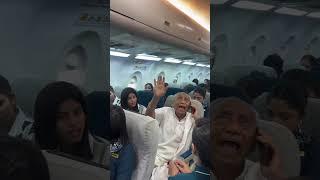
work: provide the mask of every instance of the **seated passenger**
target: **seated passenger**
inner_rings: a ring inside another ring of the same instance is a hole
[[[291,69],[287,71],[282,75],[281,80],[292,81],[297,83],[307,91],[308,95],[308,97],[313,98],[317,96],[318,93],[319,95],[317,88],[319,86],[315,78],[311,77],[314,75],[310,72],[305,70],[299,69]]]
[[[318,148],[318,152],[320,147],[319,144],[312,140],[312,138],[304,133],[301,128],[303,122],[302,120],[305,114],[305,110],[307,105],[307,94],[302,86],[293,82],[287,81],[281,81],[276,85],[267,98],[268,116],[270,119],[288,128],[295,136],[298,142],[300,148],[301,154],[300,153],[301,161],[301,175],[311,175],[316,172],[310,172],[309,168],[311,168],[320,162],[318,157],[318,161],[314,161],[316,158],[312,156],[317,155],[310,152],[315,152],[314,148]]]
[[[320,66],[320,63],[315,60],[317,59],[313,56],[308,54],[309,55],[304,55],[301,59],[300,61],[300,65],[304,67],[306,70],[311,71],[311,69],[317,67],[315,66]]]
[[[278,78],[280,77],[283,72],[283,59],[277,54],[273,54],[271,55],[270,55],[264,60],[263,65],[266,66],[270,67],[274,69],[278,76]]]
[[[183,88],[183,91],[188,94],[194,90],[196,86],[192,85],[193,84],[189,84],[187,85]]]
[[[110,91],[109,89],[110,95],[110,102],[111,104],[120,106],[120,100],[116,95],[114,90],[112,86],[110,86]]]
[[[88,129],[88,124],[87,111],[85,99],[79,88],[78,88],[72,84],[65,82],[55,82],[49,84],[41,90],[36,99],[34,110],[34,118],[35,140],[39,145],[41,149],[48,150],[52,150],[64,153],[90,161],[104,165],[109,164],[109,152],[107,148],[110,144],[104,139],[91,135]]]
[[[19,137],[24,139],[31,140],[33,136],[32,130],[32,126],[33,120],[29,118],[27,118],[23,111],[17,106],[16,102],[16,98],[10,85],[7,79],[0,75],[0,134],[5,135],[7,135],[15,137]]]
[[[196,87],[199,83],[199,80],[197,79],[193,79],[192,81],[195,85]]]
[[[225,180],[267,180],[276,180],[285,179],[281,168],[281,164],[278,150],[275,147],[270,137],[256,127],[256,112],[249,104],[237,98],[230,97],[228,98],[217,99],[210,105],[211,131],[210,135],[211,157],[211,162],[214,179]],[[262,154],[262,160],[259,164],[248,160],[248,155],[253,149],[256,143],[261,144],[261,147],[265,147],[267,154]]]
[[[206,106],[205,100],[206,94],[206,90],[200,87],[196,87],[196,88],[193,92],[193,96],[192,98],[200,102],[203,106],[205,110],[204,115],[204,117],[208,117],[207,104]]]
[[[194,126],[194,120],[192,116],[188,111],[191,104],[189,95],[185,93],[181,92],[176,94],[173,106],[173,108],[169,107],[165,107],[156,109],[158,103],[161,97],[165,95],[168,88],[165,84],[164,78],[158,77],[158,81],[155,81],[154,90],[154,95],[146,110],[146,115],[156,119],[159,123],[160,133],[158,148],[156,156],[155,165],[152,175],[151,180],[164,180],[168,179],[168,172],[167,163],[172,160],[178,157],[185,152],[188,151],[191,145],[192,135],[192,130]]]
[[[210,121],[207,119],[199,119],[196,124],[197,124],[193,131],[192,138],[192,153],[194,156],[195,164],[196,166],[194,171],[192,172],[187,163],[181,160],[175,160],[169,162],[169,176],[170,174],[169,180],[206,180],[210,180],[210,170],[211,170],[209,145],[210,139]]]
[[[133,146],[129,142],[129,138],[127,133],[126,124],[126,119],[125,114],[123,110],[120,106],[115,106],[115,105],[111,107],[111,116],[110,120],[111,128],[111,139],[112,139],[110,147],[111,157],[111,180],[131,180],[132,173],[135,168],[136,162],[136,155]]]
[[[136,90],[132,88],[128,87],[121,92],[121,99],[120,103],[122,108],[129,111],[135,112],[141,114],[145,114],[146,110],[146,109],[147,108],[142,105],[138,104],[138,98]]]
[[[145,90],[152,91],[153,91],[153,85],[151,83],[147,83],[146,85],[145,83]]]
[[[48,165],[46,159],[38,148],[34,146],[31,142],[16,138],[7,136],[0,136],[0,178],[4,180],[49,180],[50,178]]]
[[[243,92],[245,94],[252,100],[253,100],[265,92],[270,90],[272,88],[273,82],[274,80],[266,75],[265,73],[256,71],[254,71],[249,74],[249,75],[243,77],[237,81],[236,86],[236,87],[240,88]]]

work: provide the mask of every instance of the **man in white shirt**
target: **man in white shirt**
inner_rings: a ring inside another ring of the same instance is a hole
[[[32,129],[33,120],[26,117],[22,110],[16,105],[16,100],[15,96],[7,79],[0,75],[0,134],[4,135],[8,135],[13,137],[17,137],[29,140],[32,140],[33,136]]]
[[[211,131],[211,160],[213,175],[213,179],[224,180],[281,180],[285,179],[282,170],[278,151],[273,144],[270,137],[257,128],[256,121],[256,112],[250,105],[240,99],[231,97],[232,98],[224,98],[216,100],[210,105]],[[259,164],[246,159],[248,155],[253,149],[256,143],[260,143],[261,147],[267,151],[262,152],[262,158]]]
[[[168,88],[165,84],[165,78],[159,77],[154,86],[154,95],[148,106],[146,111],[146,115],[155,118],[159,123],[160,130],[160,134],[158,148],[155,163],[155,167],[153,171],[151,179],[154,180],[163,180],[168,179],[168,162],[177,158],[191,147],[192,132],[194,125],[194,120],[190,112],[188,112],[191,104],[191,99],[189,95],[185,93],[177,93],[173,104],[173,108],[169,107],[165,107],[156,109],[158,103],[161,97],[164,96]]]

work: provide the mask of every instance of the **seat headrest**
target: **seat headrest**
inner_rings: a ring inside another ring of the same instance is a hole
[[[211,84],[210,87],[212,93],[210,93],[210,95],[213,101],[214,100],[219,98],[230,97],[235,97],[239,98],[244,101],[250,103],[250,100],[245,95],[239,88],[217,84]]]
[[[50,175],[50,179],[53,180],[65,180],[69,179],[86,180],[90,179],[101,180],[105,180],[107,176],[108,178],[110,175],[110,171],[104,168],[92,165],[92,164],[87,163],[78,161],[58,155],[54,154],[48,152],[43,150],[42,152],[46,159],[48,164]]]
[[[171,95],[167,97],[164,105],[166,107],[172,107],[172,106],[174,102],[174,97],[175,99],[174,95]]]
[[[132,144],[133,145],[137,155],[137,160],[138,160],[136,168],[133,173],[132,180],[150,179],[154,166],[157,149],[158,145],[159,131],[159,127],[158,122],[154,119],[150,117],[124,110],[126,117],[126,123],[129,139]]]
[[[298,144],[294,136],[289,129],[277,123],[267,121],[259,120],[257,122],[258,129],[259,128],[265,132],[272,137],[272,139],[275,145],[278,149],[280,153],[280,157],[282,158],[283,166],[285,174],[289,177],[294,177],[299,175],[300,173],[300,153]],[[256,149],[256,152],[251,153],[250,156],[249,156],[251,160],[256,161],[259,159],[258,154]]]
[[[191,106],[196,109],[196,110],[194,114],[194,119],[199,119],[204,117],[204,110],[203,106],[199,101],[195,100],[191,100]]]
[[[275,78],[277,77],[277,72],[276,74],[275,70],[270,67],[265,66],[247,65],[232,65],[234,66],[227,67],[224,71],[229,73],[225,74],[226,78],[225,79],[225,85],[234,86],[238,80],[250,74],[251,72],[256,71],[265,73],[268,77]]]
[[[175,95],[175,94],[180,92],[184,92],[184,90],[179,88],[175,88],[169,87],[167,91],[165,96],[167,97],[171,95]]]
[[[109,140],[110,134],[110,121],[107,119],[111,118],[108,115],[108,110],[109,104],[108,106],[109,98],[106,91],[95,91],[86,96],[87,109],[88,113],[88,123],[90,132],[94,134],[95,135],[102,137]]]
[[[320,99],[310,98],[308,98],[308,103],[306,109],[305,117],[303,121],[303,129],[307,132],[311,134],[313,138],[319,142],[320,142],[320,120],[319,122],[320,115],[319,110],[320,112]]]
[[[149,103],[152,99],[153,95],[153,92],[151,91],[147,91],[143,90],[141,91],[137,91],[138,99],[138,103],[146,107],[147,107]],[[157,108],[163,107],[163,106],[165,102],[165,97],[161,97],[158,103]]]

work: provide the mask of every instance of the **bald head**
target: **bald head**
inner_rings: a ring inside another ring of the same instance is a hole
[[[213,159],[224,163],[235,164],[239,164],[243,162],[255,143],[255,139],[257,130],[256,123],[256,114],[254,109],[247,103],[237,98],[231,97],[227,98],[218,99],[211,103],[210,111],[211,113],[211,143],[213,151]]]
[[[180,92],[176,94],[174,98],[173,108],[175,109],[175,112],[178,118],[181,119],[185,117],[188,110],[189,110],[191,103],[191,97],[187,94],[183,92]]]

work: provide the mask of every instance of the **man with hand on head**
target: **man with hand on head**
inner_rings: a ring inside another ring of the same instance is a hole
[[[194,125],[194,120],[191,113],[188,112],[190,108],[191,104],[191,99],[189,95],[185,93],[181,92],[176,94],[174,100],[173,107],[165,107],[156,109],[158,103],[161,97],[165,95],[168,88],[165,84],[165,79],[159,76],[157,82],[155,79],[154,84],[153,93],[154,95],[148,106],[145,114],[150,117],[154,118],[159,122],[160,134],[158,148],[155,161],[155,167],[153,171],[151,179],[154,180],[167,180],[169,175],[168,174],[168,164],[170,161],[175,159],[185,152],[188,151],[191,145],[192,137],[192,132]]]
[[[256,113],[254,109],[248,104],[240,99],[231,97],[232,98],[224,98],[216,100],[210,105],[211,131],[210,145],[211,147],[211,160],[213,176],[213,179],[218,180],[285,180],[286,178],[283,173],[280,160],[279,153],[269,136],[257,128]],[[247,159],[248,155],[253,149],[256,143],[259,143],[262,147],[260,164],[253,162]]]

